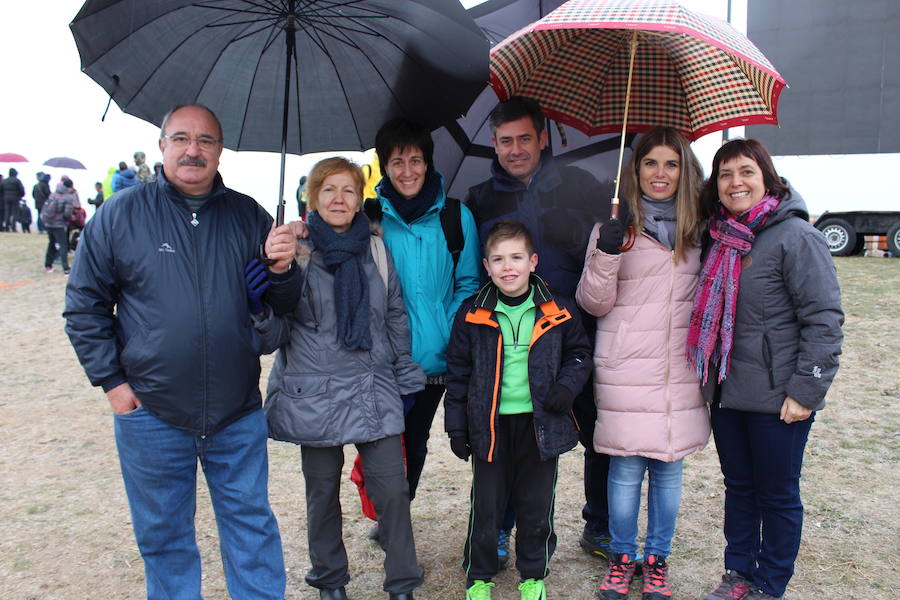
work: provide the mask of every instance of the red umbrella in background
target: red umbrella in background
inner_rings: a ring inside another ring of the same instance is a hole
[[[0,153],[0,163],[25,162],[30,162],[27,158],[19,154],[13,153]]]
[[[78,169],[83,170],[87,168],[80,162],[76,159],[68,157],[55,157],[44,161],[43,165],[45,166],[69,169]]]
[[[656,126],[669,126],[680,130],[691,140],[728,127],[764,123],[777,124],[777,101],[786,82],[751,41],[726,23],[689,10],[670,0],[570,0],[547,16],[516,32],[491,50],[491,83],[501,100],[517,94],[536,99],[550,118],[566,123],[590,135],[620,131],[642,132]],[[619,178],[612,208],[617,211]],[[621,173],[622,146],[617,173]]]

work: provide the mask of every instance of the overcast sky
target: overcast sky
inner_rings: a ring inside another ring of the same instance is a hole
[[[0,153],[13,152],[27,156],[31,164],[0,165],[0,173],[5,175],[9,166],[16,166],[29,194],[37,170],[51,172],[54,183],[64,172],[40,166],[44,161],[55,156],[75,157],[86,165],[88,171],[66,171],[75,181],[83,199],[93,190],[93,182],[105,180],[108,168],[123,160],[131,164],[133,152],[143,150],[150,165],[161,158],[157,144],[158,130],[155,126],[123,113],[113,102],[104,122],[100,120],[109,98],[100,86],[81,72],[79,56],[68,25],[83,4],[81,0],[16,1],[3,2],[0,54],[4,59],[0,79],[3,83],[0,95]],[[254,197],[273,214],[278,192],[279,156],[272,153],[235,152],[224,150],[220,168],[227,185]],[[288,217],[295,215],[296,207],[291,201],[297,181],[320,156],[289,156],[287,166]],[[727,0],[684,0],[684,6],[724,19]],[[706,144],[714,150],[721,136],[713,134]],[[743,30],[742,16],[737,14],[736,28]],[[698,153],[705,164],[705,152],[699,144]],[[481,3],[476,0],[463,1],[466,6]],[[360,160],[359,153],[343,153]]]

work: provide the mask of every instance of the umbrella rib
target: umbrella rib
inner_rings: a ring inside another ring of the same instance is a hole
[[[343,79],[332,56],[329,52],[325,51],[325,55],[331,63],[348,108],[350,108],[349,113],[350,118],[357,136],[358,144],[361,148],[362,144],[362,139],[357,118],[352,109],[346,87],[344,84]],[[324,40],[319,40],[322,48],[324,49]],[[321,33],[317,28],[312,31],[317,34]],[[371,60],[364,52],[363,54],[371,64]]]
[[[268,38],[264,45],[264,50],[260,52],[258,57],[257,62],[249,88],[252,92],[258,73],[260,72],[260,66],[266,49],[270,48],[274,41],[278,36],[279,30],[273,26],[271,30]],[[236,148],[239,148],[242,140],[249,113],[250,102],[248,97],[248,101],[244,102],[244,114],[241,120],[240,134],[237,141]]]

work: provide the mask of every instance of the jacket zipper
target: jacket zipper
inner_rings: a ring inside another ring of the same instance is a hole
[[[194,258],[193,264],[195,292],[199,303],[201,340],[200,357],[201,372],[200,376],[202,387],[201,420],[201,439],[205,439],[207,434],[207,420],[208,398],[206,355],[207,348],[206,317],[200,281],[199,257],[195,231],[199,223],[196,217],[196,212],[192,212],[192,219],[190,223],[193,227],[191,231],[192,250]]]
[[[671,396],[670,375],[671,349],[670,345],[671,341],[672,303],[675,275],[676,256],[674,250],[671,251],[670,282],[668,293],[667,307],[666,340],[666,348],[665,387],[667,415],[666,414],[667,427],[668,445],[670,452],[670,459],[674,454],[674,450],[672,438],[672,417]]]
[[[766,363],[767,370],[770,388],[771,391],[775,388],[774,371],[769,337],[767,333],[763,333],[763,357]]]

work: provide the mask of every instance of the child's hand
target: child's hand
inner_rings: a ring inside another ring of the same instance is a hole
[[[574,400],[574,394],[565,386],[557,382],[553,386],[550,390],[544,402],[544,407],[548,410],[559,414],[563,414],[571,411]]]
[[[451,437],[450,440],[451,452],[462,460],[467,461],[471,453],[471,450],[469,445],[467,436],[464,434]]]

